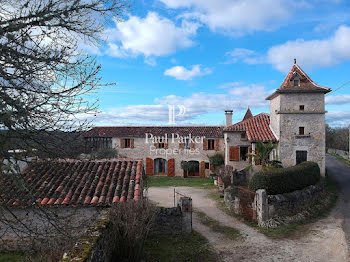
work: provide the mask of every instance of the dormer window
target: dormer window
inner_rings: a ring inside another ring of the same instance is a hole
[[[299,79],[294,79],[294,86],[299,86]]]

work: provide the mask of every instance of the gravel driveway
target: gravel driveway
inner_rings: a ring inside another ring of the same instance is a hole
[[[211,190],[188,187],[177,187],[176,190],[181,193],[192,197],[193,201],[193,207],[205,213],[225,225],[237,228],[245,238],[237,240],[231,240],[218,233],[213,232],[207,227],[200,223],[198,218],[194,212],[193,217],[193,228],[207,238],[211,244],[223,258],[226,261],[261,261],[259,262],[272,261],[321,262],[338,262],[349,261],[348,250],[343,230],[342,229],[343,217],[338,207],[326,218],[307,226],[300,236],[289,239],[277,240],[271,239],[260,233],[255,229],[248,226],[233,217],[229,216],[218,208],[215,201],[209,198],[207,195],[215,191]],[[174,202],[173,197],[173,187],[152,187],[148,189],[148,195],[149,199],[164,207],[172,207]]]

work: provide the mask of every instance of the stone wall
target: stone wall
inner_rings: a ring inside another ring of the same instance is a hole
[[[172,151],[171,154],[164,154],[162,153],[164,150],[157,152],[152,152],[150,146],[154,145],[150,141],[147,145],[145,137],[134,138],[134,148],[120,148],[120,137],[112,137],[112,144],[113,148],[117,149],[121,157],[133,158],[142,159],[146,162],[146,158],[156,159],[157,158],[162,158],[167,160],[171,159],[175,159],[175,176],[183,176],[183,171],[181,167],[181,161],[197,161],[200,163],[202,160],[209,164],[209,157],[217,153],[224,155],[224,142],[223,138],[212,138],[215,139],[219,139],[219,150],[203,150],[203,143],[196,143],[192,149],[195,153],[188,152],[189,150],[185,152],[179,153],[175,153],[179,148],[179,143],[175,138],[174,143],[170,137],[168,143],[168,152]],[[210,173],[210,169],[205,169],[205,176],[208,177]],[[209,139],[211,137],[205,137]]]
[[[257,221],[260,226],[265,226],[265,222],[270,219],[277,217],[281,217],[293,215],[308,207],[325,192],[325,184],[323,180],[316,185],[312,185],[303,189],[284,194],[272,195],[267,195],[266,191],[262,189],[256,191],[254,201],[251,202],[252,212],[256,217]],[[224,200],[227,207],[236,214],[242,215],[241,200],[239,196],[239,187],[227,187],[224,192]],[[255,221],[253,217],[251,221]]]
[[[271,125],[279,140],[278,149],[278,156],[284,167],[292,166],[296,164],[296,151],[307,151],[307,160],[318,163],[321,170],[321,174],[325,176],[325,119],[324,98],[324,94],[314,93],[315,94],[309,93],[291,94],[280,94],[271,100],[270,109],[270,113]],[[304,135],[299,135],[299,127],[304,127]],[[299,110],[299,105],[304,105],[304,111]]]
[[[348,151],[341,150],[329,148],[327,149],[327,153],[331,153],[339,155],[346,159],[349,159],[350,161],[350,155]]]

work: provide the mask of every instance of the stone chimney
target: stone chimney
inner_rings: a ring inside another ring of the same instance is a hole
[[[225,110],[226,124],[226,126],[228,126],[232,125],[232,119],[233,111],[231,110]]]

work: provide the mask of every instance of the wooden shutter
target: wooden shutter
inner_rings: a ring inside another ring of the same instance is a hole
[[[210,164],[210,169],[212,172],[215,168],[214,167],[214,165]]]
[[[191,141],[190,144],[190,148],[193,149],[195,148],[195,143]]]
[[[184,143],[179,142],[179,149],[184,149]]]
[[[168,149],[168,139],[167,139],[164,145],[164,148],[167,149]]]
[[[239,161],[239,147],[237,146],[230,146],[229,149],[229,160],[232,161]]]
[[[215,151],[218,151],[219,149],[219,139],[216,139],[215,142]]]
[[[125,146],[124,139],[120,139],[120,148],[124,148]]]
[[[206,162],[202,161],[200,163],[200,177],[203,178],[205,177],[205,163]]]
[[[146,175],[153,175],[153,160],[150,158],[146,158]]]
[[[170,177],[174,177],[175,175],[175,159],[169,159],[168,162],[168,176]]]
[[[134,148],[134,139],[130,139],[130,148]]]
[[[203,150],[208,150],[208,140],[207,139],[203,139]]]
[[[250,147],[249,146],[249,151],[248,151],[250,155],[249,156],[249,163],[252,163],[252,154],[251,156],[252,152],[252,148]]]

